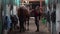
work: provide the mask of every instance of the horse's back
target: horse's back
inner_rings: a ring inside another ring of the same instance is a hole
[[[22,15],[21,14],[25,16],[29,16],[29,11],[25,8],[20,7],[18,10],[18,16]],[[23,12],[23,13],[22,14],[22,12]]]

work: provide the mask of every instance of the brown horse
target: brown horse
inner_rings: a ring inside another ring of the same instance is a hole
[[[28,29],[29,29],[29,17],[30,17],[30,14],[26,7],[22,6],[19,7],[19,9],[18,9],[18,17],[19,17],[19,19],[23,19],[18,21],[22,21],[23,20],[23,24],[22,24],[24,29],[24,22],[26,22],[26,20],[28,20]],[[20,27],[21,27],[21,24],[20,24]],[[23,17],[23,18],[22,18]],[[21,22],[20,22],[21,23]]]

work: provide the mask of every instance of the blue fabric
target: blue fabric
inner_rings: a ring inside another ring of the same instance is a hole
[[[10,26],[12,22],[11,21],[10,17],[8,17],[7,20],[7,25],[8,23],[7,27],[9,30],[11,26]]]
[[[8,19],[5,19],[6,25],[6,29],[9,30],[11,26],[10,26],[12,22],[11,21],[10,17],[8,16],[4,17]]]

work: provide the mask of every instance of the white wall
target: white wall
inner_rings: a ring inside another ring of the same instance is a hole
[[[59,34],[60,30],[60,4],[57,4],[56,13],[56,28],[57,34]],[[59,21],[59,22],[58,23],[58,21]]]

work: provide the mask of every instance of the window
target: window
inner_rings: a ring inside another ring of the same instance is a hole
[[[39,6],[40,6],[40,2],[38,1],[31,1],[29,2],[31,5],[33,9],[38,5]],[[31,4],[31,3],[32,3],[33,4]]]
[[[45,6],[45,1],[42,1],[42,6]]]
[[[57,0],[57,3],[60,3],[60,0]]]

